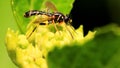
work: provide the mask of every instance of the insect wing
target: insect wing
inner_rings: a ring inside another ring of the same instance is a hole
[[[54,11],[58,11],[63,13],[64,14],[69,14],[70,10],[71,12],[73,2],[75,1],[73,0],[58,0],[60,1],[56,0],[48,0],[50,1],[46,1],[45,5],[47,5],[45,6],[52,10]],[[53,7],[50,6],[55,6]],[[56,8],[57,8],[57,9],[56,10]]]
[[[58,11],[56,7],[52,2],[48,1],[46,1],[45,4],[46,8],[53,10],[54,12]]]
[[[35,17],[31,22],[31,23],[36,24],[44,23],[46,21],[51,20],[51,17],[50,17],[46,15],[39,15]]]
[[[35,9],[38,10],[42,7],[39,6],[41,6],[44,0],[39,1],[41,0],[11,0],[11,5],[13,14],[15,18],[17,24],[21,32],[24,33],[26,32],[26,28],[28,24],[32,19],[33,18],[26,18],[24,17],[24,13],[29,10]]]

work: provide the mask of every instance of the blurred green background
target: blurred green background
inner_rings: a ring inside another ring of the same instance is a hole
[[[15,30],[17,30],[17,26],[14,19],[11,8],[10,1],[11,0],[1,0],[0,3],[0,68],[17,68],[12,62],[7,53],[5,45],[5,38],[6,32],[8,28],[9,27]]]

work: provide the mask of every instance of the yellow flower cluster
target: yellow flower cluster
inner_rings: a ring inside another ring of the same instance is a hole
[[[15,32],[11,29],[8,29],[6,37],[6,47],[9,55],[12,60],[15,64],[21,68],[48,68],[46,60],[48,52],[53,49],[55,48],[53,47],[57,47],[61,48],[67,44],[71,45],[70,44],[72,43],[77,42],[80,44],[83,44],[84,43],[88,40],[93,38],[95,33],[96,32],[89,32],[89,34],[85,37],[83,37],[83,33],[82,26],[78,29],[76,30],[72,27],[68,25],[65,25],[64,23],[62,24],[56,24],[56,25],[58,29],[58,30],[55,29],[53,24],[47,25],[42,26],[44,25],[42,25],[38,26],[34,32],[33,33],[33,28],[32,28],[28,30],[27,30],[26,34],[19,34],[19,32]],[[29,37],[27,36],[30,35]]]

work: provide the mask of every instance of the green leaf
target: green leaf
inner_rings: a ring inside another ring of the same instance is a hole
[[[19,28],[22,33],[26,31],[25,30],[26,26],[29,21],[29,19],[25,19],[24,17],[24,13],[28,10],[29,10],[30,6],[30,1],[32,0],[23,0],[25,1],[21,0],[11,0],[11,5],[14,16],[17,22],[17,24]]]
[[[22,33],[25,33],[26,29],[26,27],[31,20],[31,18],[25,18],[24,15],[25,12],[31,10],[39,10],[40,9],[42,4],[44,0],[39,1],[41,0],[11,0],[11,5],[14,16],[17,22],[17,24],[19,28]]]
[[[120,55],[120,34],[118,36],[117,32],[119,31],[119,34],[120,32],[119,27],[112,27],[109,29],[105,29],[109,27],[105,27],[103,32],[98,32],[96,35],[94,39],[82,45],[78,44],[80,43],[74,43],[70,45],[72,46],[67,46],[60,49],[61,48],[55,48],[53,51],[49,52],[47,60],[48,62],[48,67],[51,68],[119,68],[120,66],[120,57],[119,59]]]
[[[26,28],[28,24],[33,18],[25,18],[24,15],[25,12],[31,10],[39,10],[44,7],[44,5],[45,1],[48,1],[46,0],[11,0],[11,5],[14,16],[17,22],[17,24],[21,32],[24,33],[26,32]],[[52,2],[53,2],[53,3],[57,8],[59,11],[65,14],[68,14],[70,11],[72,7],[72,4],[74,0],[58,0],[60,1],[52,0],[48,0]],[[44,9],[46,9],[45,7]]]

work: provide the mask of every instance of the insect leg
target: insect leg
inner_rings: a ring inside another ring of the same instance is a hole
[[[77,34],[77,33],[70,23],[71,22],[66,23],[70,26],[73,31]]]
[[[77,34],[77,33],[74,28],[73,29],[71,22],[72,24],[72,20],[70,16],[70,15],[67,14],[65,17],[65,23],[69,25],[73,31]]]
[[[52,22],[57,32],[58,31],[59,31],[54,20],[52,20]],[[59,33],[60,35],[60,32]]]
[[[52,20],[52,24],[53,23],[56,30],[58,31],[57,27],[54,20]]]
[[[66,23],[65,22],[65,27],[71,36],[73,40],[74,38],[72,34],[68,28]]]
[[[38,26],[35,26],[33,30],[32,29],[32,33],[31,31],[30,33],[27,37],[28,40],[30,37],[36,29]]]

